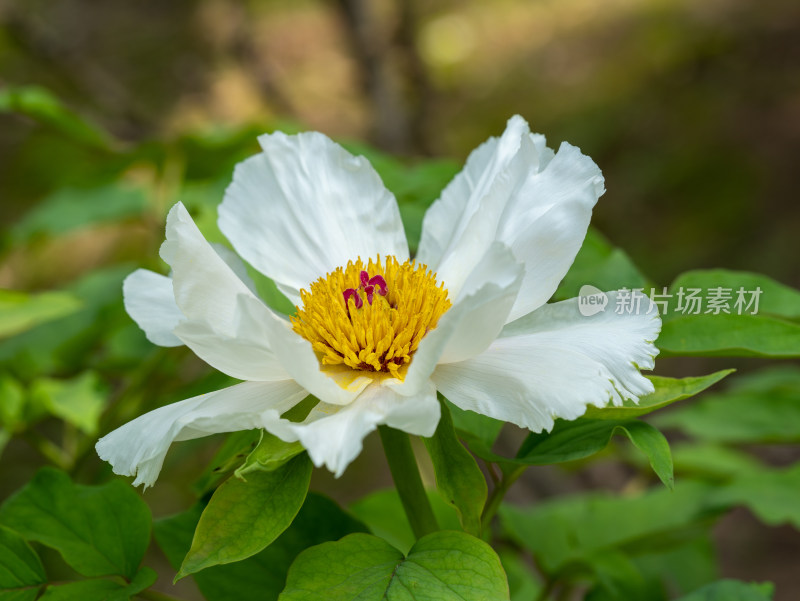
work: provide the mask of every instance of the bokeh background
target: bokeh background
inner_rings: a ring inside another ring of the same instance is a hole
[[[566,139],[594,158],[605,174],[607,192],[595,210],[593,224],[660,286],[687,269],[713,267],[758,271],[800,288],[800,205],[796,180],[800,155],[800,3],[789,0],[649,0],[339,1],[241,2],[232,0],[172,1],[11,0],[0,3],[0,88],[38,86],[111,136],[99,142],[78,127],[21,116],[0,101],[0,287],[33,292],[62,287],[96,270],[120,264],[158,268],[157,249],[163,237],[163,211],[177,199],[212,208],[220,199],[235,162],[258,150],[254,135],[272,129],[317,129],[358,149],[363,142],[410,165],[430,156],[438,178],[446,182],[474,146],[502,130],[509,115],[520,113],[555,146]],[[724,519],[715,530],[724,575],[776,581],[779,600],[797,598],[800,539],[792,528],[766,528],[741,510]],[[628,472],[612,465],[575,474],[542,468],[515,487],[511,498],[530,501],[589,487],[621,489]],[[382,463],[377,447],[336,482],[321,473],[316,484],[345,502],[377,484]],[[3,457],[2,497],[25,481],[34,462],[24,442],[12,444]],[[185,508],[188,498],[179,479],[147,493],[158,516]],[[667,362],[661,373],[689,375],[732,364],[747,369],[749,362]],[[72,211],[79,202],[93,202],[101,218],[83,222]],[[172,453],[170,465],[209,457],[188,447]],[[769,460],[789,463],[797,454],[776,446]],[[186,381],[206,373],[193,364],[182,372]],[[150,401],[152,407],[173,399],[169,392]],[[152,211],[140,219],[141,194]]]

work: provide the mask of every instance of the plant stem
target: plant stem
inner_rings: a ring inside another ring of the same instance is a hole
[[[418,539],[439,529],[438,525],[423,485],[408,434],[404,432],[385,426],[379,426],[379,432],[390,470],[406,514],[410,523],[415,536]]]
[[[484,509],[481,520],[484,531],[489,525],[505,495],[511,486],[522,474],[527,466],[519,466],[507,475],[504,473],[500,482],[496,485],[491,494]]]

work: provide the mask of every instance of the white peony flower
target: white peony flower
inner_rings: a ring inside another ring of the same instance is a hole
[[[291,320],[273,311],[259,299],[240,259],[226,249],[213,249],[180,202],[169,213],[161,256],[172,268],[171,278],[141,269],[131,274],[124,283],[125,307],[153,343],[166,346],[186,345],[210,365],[244,383],[160,408],[140,417],[100,439],[97,452],[121,475],[137,475],[134,484],[153,485],[171,443],[217,433],[262,427],[286,441],[301,441],[314,463],[340,475],[361,450],[364,437],[381,423],[420,436],[432,436],[440,416],[437,389],[457,406],[536,431],[553,428],[554,418],[575,419],[590,405],[622,404],[654,390],[638,369],[653,369],[660,320],[654,307],[640,314],[620,314],[610,309],[587,318],[579,313],[577,299],[546,305],[583,244],[593,206],[604,191],[603,176],[593,161],[565,142],[555,154],[520,116],[511,118],[503,135],[479,146],[425,216],[418,256],[411,261],[396,200],[364,157],[355,157],[320,133],[265,135],[258,139],[264,152],[239,164],[219,210],[219,226],[240,256],[274,282],[298,308]],[[321,400],[301,424],[280,416],[310,394]]]

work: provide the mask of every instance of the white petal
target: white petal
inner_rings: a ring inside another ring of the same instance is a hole
[[[272,311],[252,293],[248,285],[231,267],[230,262],[240,271],[243,265],[232,261],[231,252],[221,254],[206,241],[182,204],[178,202],[170,212],[167,221],[167,239],[161,247],[162,258],[173,267],[172,281],[175,299],[185,319],[173,329],[174,334],[204,360],[214,367],[236,378],[258,381],[269,381],[287,379],[288,375],[276,358],[264,322],[272,318]]]
[[[297,305],[300,291],[318,278],[360,256],[364,260],[377,255],[395,255],[401,262],[408,257],[408,249],[396,201],[364,156],[355,157],[320,133],[310,132],[293,136],[277,133],[258,138],[264,152],[237,165],[232,182],[219,209],[219,227],[240,255],[257,269],[274,280],[285,294]]]
[[[419,261],[426,264],[432,269],[437,270],[446,254],[452,254],[472,218],[479,209],[484,198],[489,195],[497,179],[507,168],[518,152],[521,137],[529,132],[528,125],[520,116],[513,116],[508,122],[506,129],[500,138],[491,138],[474,150],[470,155],[463,170],[457,174],[444,190],[441,196],[426,212],[417,257]]]
[[[286,440],[299,440],[308,451],[310,457],[317,467],[324,465],[339,478],[347,466],[356,458],[363,448],[363,439],[379,425],[385,424],[412,434],[429,437],[434,433],[440,417],[440,407],[433,384],[429,381],[415,396],[402,396],[377,384],[367,387],[357,399],[348,405],[333,405],[321,403],[314,408],[304,424],[288,424],[284,421],[282,425],[292,432],[271,430]]]
[[[219,332],[234,335],[240,316],[237,310],[237,295],[243,295],[256,298],[247,286],[205,239],[180,201],[170,211],[167,218],[166,241],[162,244],[160,252],[162,259],[171,266],[175,301],[186,318],[211,324]]]
[[[233,251],[224,245],[217,243],[211,243],[211,246],[217,254],[231,269],[234,273],[254,295],[258,295],[255,283],[247,272],[247,267],[240,257]]]
[[[472,357],[484,351],[500,332],[519,289],[522,275],[522,267],[508,250],[497,242],[492,246],[467,280],[453,306],[440,318],[436,328],[424,337],[414,355],[404,381],[398,384],[395,380],[386,380],[383,385],[394,388],[400,394],[413,394],[427,382],[437,363],[457,361]]]
[[[144,269],[139,269],[129,275],[123,283],[123,291],[124,303],[127,311],[145,333],[146,337],[155,344],[168,347],[180,346],[184,344],[172,331],[185,318],[175,302],[172,278]],[[252,292],[256,292],[254,283],[247,273],[244,263],[233,251],[220,244],[212,244],[214,250]]]
[[[175,302],[171,278],[143,269],[138,269],[125,278],[123,285],[124,305],[128,313],[145,333],[148,340],[160,346],[171,347],[179,346],[183,344],[172,332],[175,327],[184,317],[180,310]]]
[[[635,400],[653,390],[652,384],[639,373],[639,369],[652,369],[657,350],[653,343],[659,333],[661,323],[656,310],[643,295],[640,314],[616,314],[616,293],[609,293],[610,301],[605,311],[589,317],[580,315],[576,298],[545,306],[507,326],[500,337],[481,355],[466,361],[438,366],[432,378],[439,390],[457,406],[537,431],[552,428],[554,418],[573,419],[583,414],[587,405],[605,406],[609,401],[618,406],[625,399]]]
[[[523,118],[515,117],[510,120],[502,138],[488,141],[471,155],[464,170],[455,178],[426,214],[418,259],[434,269],[450,290],[458,291],[476,263],[495,240],[508,246],[519,260],[525,263],[525,274],[520,295],[508,319],[512,320],[533,310],[547,301],[570,266],[585,236],[592,208],[603,191],[602,177],[596,165],[572,146],[563,143],[557,154],[546,148],[543,136],[530,134]]]
[[[516,257],[525,263],[525,277],[516,303],[509,317],[511,321],[538,308],[550,298],[567,272],[583,242],[591,217],[592,209],[604,191],[601,172],[594,162],[573,146],[563,143],[554,157],[540,173],[530,173],[511,197],[500,223],[498,238],[510,246]]]
[[[252,381],[274,381],[290,379],[290,377],[268,344],[263,322],[253,318],[250,312],[243,311],[239,329],[233,336],[222,334],[213,329],[208,323],[200,321],[184,321],[174,328],[174,334],[199,357],[215,368],[235,378]],[[263,319],[269,319],[270,312],[266,308],[261,312]],[[242,303],[244,297],[239,296],[238,301]]]
[[[146,414],[124,425],[98,441],[96,448],[99,456],[112,465],[114,473],[127,476],[136,476],[134,485],[143,484],[147,487],[153,485],[159,474],[169,447],[173,441],[188,440],[211,434],[266,427],[279,419],[280,415],[302,400],[308,394],[292,380],[269,383],[245,383],[162,407]]]

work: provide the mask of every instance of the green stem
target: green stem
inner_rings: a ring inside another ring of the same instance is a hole
[[[417,539],[440,529],[439,528],[421,479],[408,434],[385,426],[379,426],[379,432],[390,470],[406,514]]]
[[[527,466],[518,466],[513,471],[508,474],[504,473],[502,478],[492,491],[483,512],[481,520],[482,526],[484,530],[488,527],[491,521],[498,509],[506,493],[513,484],[522,474],[525,470]]]

